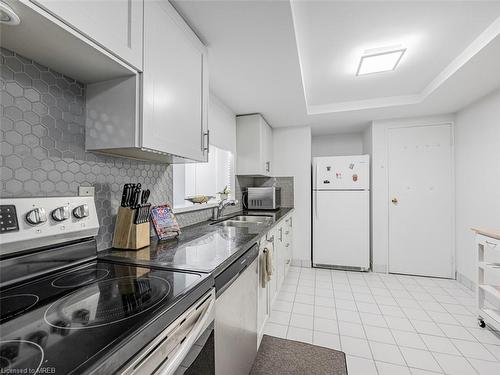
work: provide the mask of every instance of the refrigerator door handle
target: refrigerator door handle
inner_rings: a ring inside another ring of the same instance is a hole
[[[318,164],[316,161],[315,166],[315,171],[314,182],[315,186],[313,186],[314,189],[318,189],[319,188],[318,183]]]
[[[314,197],[314,206],[315,216],[317,220],[318,218],[318,202],[317,204],[318,198],[318,192],[316,189],[314,192],[315,196]]]

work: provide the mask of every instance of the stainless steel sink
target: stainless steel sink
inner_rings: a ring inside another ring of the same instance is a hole
[[[241,215],[239,216],[235,216],[218,223],[214,224],[215,225],[227,227],[247,227],[257,225],[267,225],[271,224],[273,220],[272,217],[267,216]]]
[[[238,216],[230,218],[229,220],[236,221],[254,223],[260,223],[264,224],[271,223],[272,221],[272,217],[268,216],[248,215],[240,215],[242,216]]]
[[[228,227],[249,227],[251,224],[245,222],[229,220],[227,220],[220,222],[213,225],[219,226]]]

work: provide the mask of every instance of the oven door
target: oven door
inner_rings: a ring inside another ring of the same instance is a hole
[[[184,359],[174,373],[176,375],[206,375],[215,375],[215,352],[214,329],[214,322],[212,322],[191,348],[188,352]]]
[[[127,375],[152,374],[156,375],[205,374],[215,374],[214,327],[215,303],[215,293],[213,289],[207,294],[201,298],[166,329],[130,362],[122,374]]]

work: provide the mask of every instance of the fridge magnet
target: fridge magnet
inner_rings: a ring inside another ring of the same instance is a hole
[[[341,179],[342,177],[342,173],[338,172],[336,172],[336,177],[337,179]]]
[[[352,176],[352,180],[355,182],[359,181],[358,180],[358,175],[357,174],[353,174]]]
[[[354,168],[354,163],[350,163],[349,165],[349,169],[353,170]]]

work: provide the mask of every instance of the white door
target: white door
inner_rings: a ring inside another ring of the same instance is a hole
[[[313,191],[313,264],[318,265],[326,265],[350,267],[355,267],[365,269],[369,269],[369,191]]]
[[[389,129],[388,134],[389,215],[389,272],[407,274],[452,278],[454,268],[452,243],[453,229],[452,148],[451,124],[434,126],[421,126]]]

